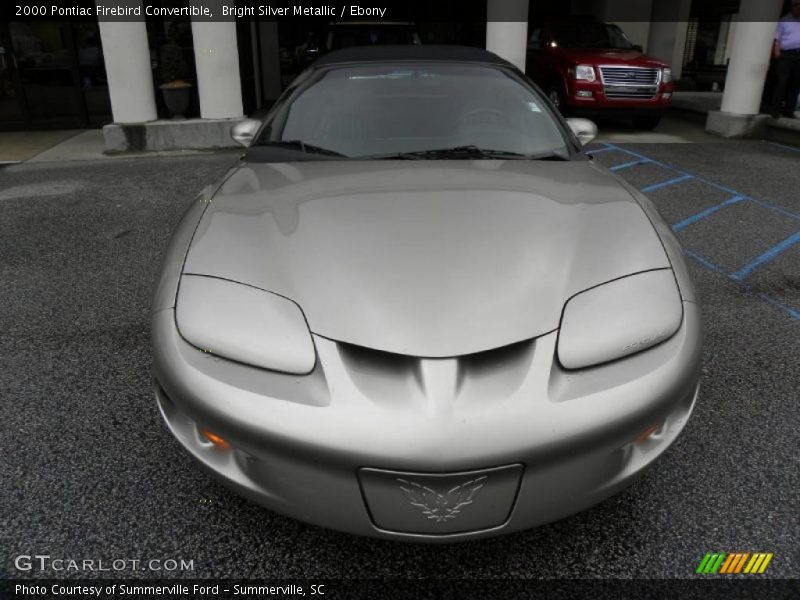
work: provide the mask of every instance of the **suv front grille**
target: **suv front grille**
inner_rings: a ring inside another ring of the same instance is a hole
[[[600,66],[599,70],[606,97],[613,99],[636,99],[647,100],[651,99],[656,95],[661,76],[660,69],[656,68],[633,67],[627,66]]]

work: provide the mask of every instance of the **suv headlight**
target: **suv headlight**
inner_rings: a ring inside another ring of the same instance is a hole
[[[292,374],[307,374],[313,370],[316,360],[315,348],[303,313],[295,303],[283,297],[260,289],[218,278],[198,275],[182,275],[175,309],[177,329],[185,340],[199,349],[249,365]]]
[[[671,68],[664,68],[662,71],[662,83],[670,83],[672,80],[672,75]]]
[[[575,79],[581,81],[593,82],[596,81],[596,74],[593,66],[589,65],[578,65],[575,69]]]
[[[649,348],[667,339],[677,332],[682,322],[683,306],[676,282],[671,269],[661,269],[624,277],[582,292],[572,297],[566,304],[563,312],[558,340],[558,359],[565,369],[578,369],[611,361]]]

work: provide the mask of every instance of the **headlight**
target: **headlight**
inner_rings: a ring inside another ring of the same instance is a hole
[[[662,83],[670,83],[672,80],[672,75],[671,68],[664,68],[662,71]]]
[[[197,275],[185,275],[181,277],[176,306],[176,321],[179,332],[187,342],[210,353],[257,367],[294,374],[307,374],[313,369],[316,358],[313,342],[302,311],[295,303],[283,297],[249,286],[217,278]]]
[[[629,276],[589,289],[574,296],[567,302],[563,312],[558,341],[558,358],[564,368],[577,369],[603,363],[635,353],[653,346],[672,336],[679,328],[682,320],[683,306],[673,274],[669,268]]]
[[[575,79],[581,81],[594,82],[596,79],[595,71],[592,65],[578,65],[575,70]]]

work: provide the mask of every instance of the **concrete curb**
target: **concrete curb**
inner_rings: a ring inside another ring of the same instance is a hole
[[[230,136],[230,129],[245,118],[231,119],[202,119],[162,120],[139,123],[114,123],[103,126],[105,150],[110,153],[189,149],[212,149],[238,147],[238,145]]]
[[[742,115],[713,110],[715,111],[709,111],[706,123],[706,131],[727,138],[763,138],[766,133],[766,124],[768,119],[768,115]]]

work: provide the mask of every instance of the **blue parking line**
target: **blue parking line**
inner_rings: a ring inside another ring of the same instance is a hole
[[[754,270],[760,266],[772,260],[789,248],[800,241],[800,230],[770,249],[737,271],[729,276],[736,281],[741,281],[749,275]]]
[[[605,146],[612,150],[616,150],[630,155],[638,158],[642,160],[646,160],[652,163],[666,168],[674,171],[681,172],[677,169],[664,163],[646,156],[642,154],[636,152],[610,143],[604,142]]]
[[[641,191],[646,193],[688,179],[692,179],[729,193],[733,196],[720,204],[701,212],[673,225],[673,230],[678,231],[699,220],[704,218],[726,206],[745,200],[751,201],[773,211],[796,220],[800,220],[800,215],[782,207],[777,206],[700,177],[638,153],[609,143],[604,142],[604,150],[617,150],[643,161],[656,165],[680,174],[682,176],[664,182],[645,187]],[[757,297],[786,314],[792,319],[800,321],[800,311],[756,290],[744,280],[753,270],[770,261],[800,241],[800,230],[746,265],[734,273],[727,273],[719,266],[695,252],[688,250],[684,251],[687,256],[712,272],[722,275],[739,285],[746,290],[755,293]],[[795,148],[778,144],[773,144],[792,151],[800,152],[800,148]]]
[[[692,177],[697,181],[734,195],[741,195],[743,198],[757,203],[764,207],[787,216],[800,220],[800,214],[795,213],[785,208],[777,206],[759,199],[757,199],[712,181],[697,176],[689,172],[681,170],[662,162],[648,157],[633,151],[615,145],[610,143],[604,142],[605,146],[610,149],[619,151],[649,162],[653,164],[678,173]],[[647,191],[647,188],[641,191]]]
[[[608,147],[604,147],[604,148],[595,149],[591,150],[587,150],[586,153],[589,154],[593,155],[599,153],[616,150],[615,149],[615,148]]]
[[[778,206],[772,205],[759,199],[745,196],[746,199],[756,203],[764,207],[781,214],[800,221],[800,214],[798,214]]]
[[[800,320],[800,311],[797,310],[778,301],[763,293],[760,293],[759,297],[775,307],[780,309],[788,313],[792,317],[797,320]]]
[[[641,189],[642,192],[646,193],[682,182],[695,177],[691,175],[686,174],[675,178],[659,183],[651,185]]]
[[[800,152],[800,148],[769,141],[767,141],[768,144],[788,150],[796,152]]]
[[[646,164],[650,161],[647,160],[637,160],[610,167],[609,166],[609,170],[614,172],[638,165]]]
[[[710,270],[719,274],[723,275],[727,275],[723,270],[723,269],[713,263],[700,255],[692,251],[688,250],[684,250],[685,254]]]
[[[774,307],[779,309],[786,313],[791,317],[800,321],[800,311],[782,303],[763,293],[758,293],[757,296]],[[717,265],[693,251],[685,250],[686,256],[694,260],[708,269],[718,274],[731,278]],[[745,282],[738,281],[737,283],[746,290],[753,291],[753,288]]]
[[[680,231],[688,226],[713,214],[723,208],[738,203],[746,198],[743,196],[737,195],[717,205],[711,207],[701,212],[687,218],[677,223],[672,226],[673,231]]]

